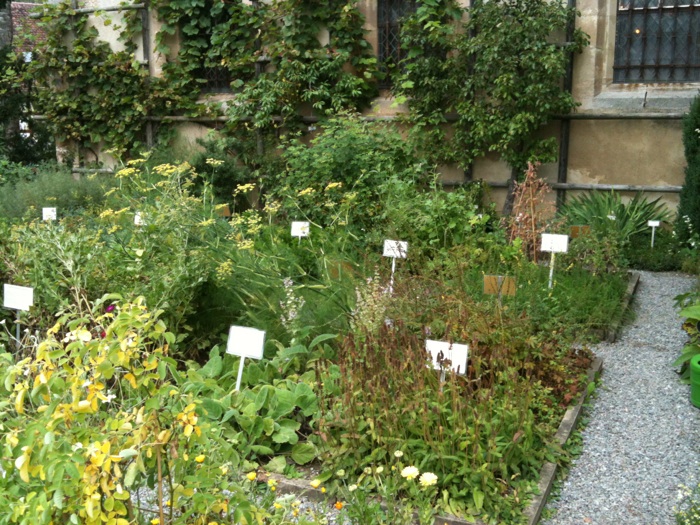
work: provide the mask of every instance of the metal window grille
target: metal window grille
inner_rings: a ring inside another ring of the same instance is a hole
[[[197,70],[196,78],[205,80],[200,90],[205,93],[215,93],[230,92],[231,90],[230,85],[232,81],[230,71],[225,67],[218,66],[214,67],[203,67]]]
[[[618,0],[614,70],[613,80],[618,83],[649,82],[689,82],[700,81],[700,0]]]
[[[377,16],[378,30],[378,57],[380,64],[397,66],[404,56],[401,47],[401,22],[404,17],[415,11],[416,7],[415,0],[378,0],[378,12]]]

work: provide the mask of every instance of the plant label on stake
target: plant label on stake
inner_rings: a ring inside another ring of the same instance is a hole
[[[297,237],[300,244],[302,237],[306,237],[310,235],[310,223],[306,221],[293,221],[291,225],[291,237]]]
[[[398,258],[407,258],[408,242],[404,241],[388,240],[384,240],[383,256],[392,258],[392,265],[389,289],[389,293],[393,294],[393,288],[396,260]]]
[[[652,249],[654,247],[655,233],[655,229],[660,226],[661,221],[657,220],[649,220],[648,222],[648,226],[652,228],[651,245]]]
[[[512,277],[497,275],[484,275],[484,294],[493,295],[497,295],[500,302],[503,295],[515,296],[516,292],[516,286],[515,279]]]
[[[566,253],[568,250],[568,235],[552,234],[542,234],[541,251],[551,252],[549,280],[548,288],[551,289],[553,285],[553,273],[556,253]]]
[[[46,207],[42,208],[42,219],[45,221],[55,221],[57,218],[57,208],[53,207]]]
[[[575,225],[571,226],[570,233],[570,238],[577,238],[581,236],[590,234],[590,226],[586,225]]]
[[[469,346],[465,344],[461,344],[432,340],[426,340],[426,351],[430,354],[433,368],[440,371],[440,382],[442,391],[442,384],[445,380],[445,369],[448,367],[459,375],[465,375],[467,371],[467,366],[469,350]]]
[[[144,224],[143,216],[142,216],[141,212],[136,212],[134,216],[134,224],[137,226],[143,226]]]
[[[249,327],[245,327],[232,325],[230,328],[226,352],[229,354],[239,356],[240,360],[238,373],[235,391],[240,391],[240,387],[242,376],[245,358],[263,359],[265,331]]]
[[[33,288],[8,284],[4,284],[3,293],[3,306],[9,309],[13,309],[17,311],[16,318],[16,339],[19,346],[20,340],[19,335],[20,327],[19,329],[20,311],[28,311],[33,304],[34,300],[34,293]]]

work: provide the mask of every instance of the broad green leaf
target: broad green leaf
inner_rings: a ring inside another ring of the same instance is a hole
[[[302,443],[297,443],[292,449],[291,454],[291,458],[298,464],[303,465],[308,463],[312,461],[317,455],[316,447],[312,444],[308,442],[304,442]]]

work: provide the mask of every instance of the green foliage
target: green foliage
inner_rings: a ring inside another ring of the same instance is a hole
[[[0,518],[2,524],[57,523],[112,524],[145,523],[157,516],[162,524],[175,525],[200,520],[205,523],[224,515],[249,522],[257,512],[233,476],[236,450],[223,426],[208,416],[206,400],[199,399],[173,383],[177,363],[168,356],[168,347],[177,339],[158,318],[158,312],[150,313],[140,300],[126,304],[116,295],[105,297],[86,310],[77,304],[75,311],[60,317],[44,338],[27,350],[28,358],[2,354],[2,385],[7,400],[1,405],[4,442],[0,488],[4,508]],[[140,491],[149,486],[156,487],[158,495],[143,506]],[[161,497],[167,489],[170,505]]]
[[[562,4],[538,0],[508,0],[493,2],[476,2],[468,11],[468,21],[458,30],[452,30],[452,21],[462,15],[451,0],[422,3],[408,24],[403,43],[409,54],[404,62],[405,72],[396,90],[409,104],[411,122],[414,126],[414,139],[441,161],[452,161],[466,167],[476,158],[490,152],[495,152],[517,171],[524,170],[528,162],[551,162],[556,155],[554,138],[541,138],[537,133],[554,115],[570,112],[576,105],[571,94],[564,91],[561,85],[567,63],[572,53],[581,51],[587,43],[587,36],[579,29],[575,29],[573,41],[561,45],[551,41],[552,34],[564,33],[569,24],[573,24],[576,13]],[[448,113],[455,113],[454,134],[448,136],[444,125]]]
[[[696,97],[683,121],[683,140],[687,165],[685,173],[685,180],[681,190],[675,229],[680,242],[687,242],[695,238],[700,230],[700,130],[700,97]]]
[[[619,193],[613,192],[593,191],[571,199],[559,211],[569,225],[586,225],[590,226],[592,234],[602,237],[609,237],[616,240],[623,245],[627,243],[632,235],[648,231],[648,220],[668,221],[670,214],[658,198],[649,202],[642,193],[636,193],[633,199],[624,203]]]
[[[695,355],[700,354],[700,303],[697,302],[697,295],[692,295],[689,297],[680,297],[676,299],[682,301],[690,301],[680,312],[680,316],[684,318],[683,328],[689,336],[689,341],[683,349],[682,354],[674,361],[673,366],[680,366],[680,372],[681,378],[686,382],[690,382],[690,361]],[[691,301],[694,297],[695,301]]]
[[[624,257],[630,268],[651,271],[676,271],[681,270],[683,263],[689,258],[679,244],[677,237],[666,227],[656,228],[653,249],[651,245],[651,227],[645,232],[630,236],[630,241],[623,251]]]
[[[11,162],[34,164],[51,159],[55,156],[53,141],[47,130],[45,123],[32,118],[32,96],[33,80],[26,78],[27,66],[22,56],[18,56],[8,47],[0,49],[0,152]],[[25,122],[32,133],[28,136],[20,131],[20,121]]]
[[[13,181],[0,186],[0,215],[10,218],[28,217],[33,219],[42,217],[41,207],[57,207],[60,216],[67,216],[97,206],[103,202],[105,191],[115,184],[113,179],[97,175],[83,176],[76,179],[67,168],[52,164],[46,164],[30,167],[0,161],[0,166],[5,167],[4,176]]]
[[[286,169],[273,179],[269,189],[271,197],[283,202],[283,210],[293,219],[306,218],[324,227],[338,220],[351,226],[356,233],[363,231],[365,235],[381,218],[386,205],[384,201],[388,180],[394,180],[400,183],[415,185],[425,181],[430,169],[420,161],[395,129],[385,124],[364,121],[356,116],[330,118],[308,145],[297,139],[290,142],[281,153]]]
[[[674,505],[673,509],[675,516],[675,521],[677,525],[696,525],[700,524],[700,486],[690,487],[683,485],[679,487],[679,501]]]

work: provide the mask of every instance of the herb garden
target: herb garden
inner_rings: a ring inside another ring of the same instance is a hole
[[[162,77],[152,78],[134,58],[145,21],[132,9],[121,18],[121,52],[101,41],[88,16],[67,3],[41,6],[48,41],[34,63],[18,68],[6,60],[0,94],[15,96],[29,77],[39,84],[35,102],[52,133],[76,146],[74,154],[83,164],[103,146],[122,159],[115,174],[92,173],[76,180],[59,165],[22,166],[6,160],[0,179],[0,279],[22,297],[2,314],[0,385],[0,524],[184,525],[328,523],[327,513],[346,524],[430,524],[443,514],[486,523],[522,523],[545,462],[567,463],[572,455],[553,439],[566,408],[590,387],[587,372],[593,357],[585,345],[622,323],[628,264],[697,269],[698,256],[663,228],[656,231],[657,255],[649,259],[650,222],[671,220],[660,201],[598,194],[571,200],[556,213],[547,185],[537,175],[538,162],[553,160],[553,141],[533,138],[550,117],[576,106],[559,85],[568,57],[587,43],[581,31],[563,45],[544,43],[550,33],[572,24],[576,13],[557,4],[531,0],[478,4],[470,21],[457,30],[464,11],[451,2],[423,2],[405,23],[406,64],[379,67],[365,39],[357,6],[340,2],[187,2],[154,2],[161,25],[154,43],[165,58]],[[199,103],[199,70],[224,66],[236,79],[231,86],[239,103],[227,106],[228,129],[201,142],[196,152],[170,149],[167,125],[149,126],[174,114],[200,116],[222,109]],[[488,152],[498,153],[513,169],[512,215],[498,218],[486,188],[476,181],[446,192],[435,165],[449,161],[464,167]],[[410,133],[356,114],[376,93],[377,81],[393,78],[399,102],[407,102]],[[298,478],[321,495],[322,503],[304,509],[294,495],[279,494],[279,477]],[[315,130],[303,126],[298,109],[311,106],[320,119]],[[453,135],[445,134],[446,111],[457,113]],[[169,45],[178,28],[184,36],[175,55]],[[323,26],[330,30],[328,45],[317,40]],[[504,15],[516,24],[496,24]],[[473,72],[465,85],[459,74]]]
[[[20,314],[20,344],[11,329],[4,335],[2,502],[12,502],[11,511],[0,513],[5,523],[286,523],[300,513],[292,498],[277,497],[272,473],[303,477],[309,465],[316,469],[315,484],[327,492],[329,506],[355,523],[402,523],[416,509],[423,524],[442,512],[487,522],[519,522],[545,460],[561,460],[566,454],[551,441],[565,407],[587,386],[585,375],[591,355],[571,342],[586,340],[619,319],[626,278],[610,251],[622,245],[609,230],[601,238],[593,231],[571,241],[568,252],[558,254],[550,288],[550,270],[539,251],[541,233],[569,231],[566,216],[555,217],[546,202],[546,191],[532,167],[516,194],[513,221],[501,223],[483,202],[483,189],[479,184],[447,193],[436,184],[435,176],[388,127],[347,118],[334,120],[309,146],[294,139],[280,153],[280,180],[263,195],[252,185],[238,185],[229,203],[217,203],[209,180],[224,161],[207,158],[208,173],[198,174],[189,163],[161,164],[146,158],[129,161],[106,185],[106,195],[98,202],[77,197],[73,209],[57,209],[59,221],[39,221],[36,209],[23,219],[2,222],[2,281],[35,288],[32,308]],[[226,352],[230,324],[265,330],[264,359],[245,359],[240,390],[235,390],[240,358]],[[467,368],[435,370],[426,351],[426,339],[469,345]],[[617,222],[619,239],[632,234],[651,215],[664,213],[656,204],[645,201]],[[344,141],[376,168],[355,179],[343,178]],[[393,262],[381,254],[385,239],[402,239],[409,249]],[[484,294],[484,283],[491,274],[511,283],[497,295]],[[291,221],[308,221],[308,232],[292,237]],[[324,164],[340,178],[321,177]],[[312,524],[322,516],[297,516]]]

